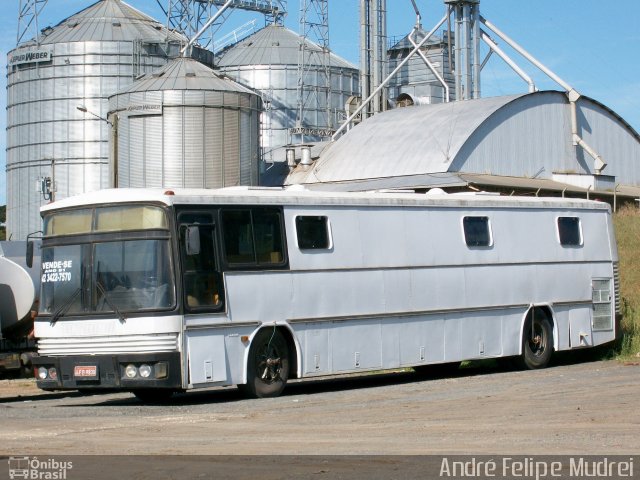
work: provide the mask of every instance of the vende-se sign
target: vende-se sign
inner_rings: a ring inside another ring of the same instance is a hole
[[[8,62],[9,66],[28,63],[43,62],[50,61],[52,57],[52,50],[33,49],[16,53],[15,53],[9,57],[9,61]]]

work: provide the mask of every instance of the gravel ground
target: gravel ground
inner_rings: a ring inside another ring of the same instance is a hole
[[[233,454],[340,455],[489,454],[536,455],[557,454],[632,455],[640,452],[640,411],[637,406],[640,395],[639,366],[610,361],[562,365],[539,371],[515,372],[490,369],[463,369],[452,377],[433,376],[429,378],[412,373],[354,376],[328,380],[297,382],[288,386],[283,396],[273,399],[245,400],[234,387],[177,395],[169,405],[143,405],[131,394],[82,395],[76,392],[41,393],[31,380],[0,380],[0,455],[64,455]]]

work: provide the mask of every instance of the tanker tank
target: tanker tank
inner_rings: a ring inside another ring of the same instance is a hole
[[[31,360],[36,354],[36,344],[32,334],[33,328],[33,321],[32,310],[36,309],[39,287],[40,256],[39,242],[34,245],[34,260],[31,268],[26,265],[26,241],[2,241],[0,245],[0,375],[21,373],[26,376],[30,376],[32,372]]]

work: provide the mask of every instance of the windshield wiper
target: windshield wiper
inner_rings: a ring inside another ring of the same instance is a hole
[[[79,287],[65,300],[65,301],[53,314],[50,323],[51,327],[56,323],[58,319],[66,313],[77,297],[81,292],[83,288]]]
[[[107,304],[117,315],[121,323],[125,323],[126,319],[125,315],[124,315],[110,298],[107,292],[101,282],[101,281],[97,280],[96,285],[98,289],[103,296]]]

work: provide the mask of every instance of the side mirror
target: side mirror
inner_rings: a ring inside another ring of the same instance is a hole
[[[38,231],[27,234],[26,254],[25,263],[29,268],[33,268],[34,247],[34,243],[32,238],[36,238],[41,239],[43,232],[41,231]]]
[[[33,266],[34,247],[34,243],[32,240],[28,240],[26,246],[26,265],[30,268],[34,267]]]
[[[200,237],[199,226],[191,225],[186,228],[185,242],[186,252],[188,256],[199,255],[201,247],[200,244]]]

